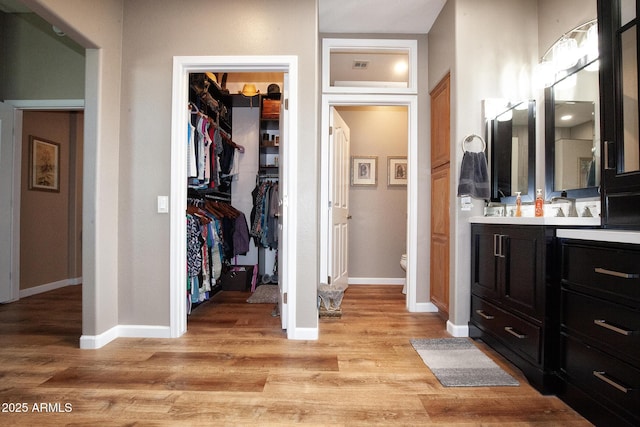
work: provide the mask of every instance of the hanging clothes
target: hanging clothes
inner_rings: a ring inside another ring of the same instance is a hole
[[[278,207],[279,197],[278,184],[270,181],[266,181],[258,183],[252,192],[254,202],[251,214],[251,227],[250,234],[254,239],[256,246],[266,247],[274,249],[277,248],[278,238]]]

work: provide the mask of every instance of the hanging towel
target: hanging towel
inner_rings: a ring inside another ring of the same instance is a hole
[[[488,174],[487,169],[487,162],[484,152],[473,152],[465,151],[462,160],[458,190],[458,196],[470,196],[479,199],[490,199],[490,191]]]

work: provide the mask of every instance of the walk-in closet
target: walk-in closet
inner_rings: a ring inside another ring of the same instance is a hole
[[[189,74],[189,124],[185,142],[187,153],[187,183],[188,193],[186,217],[187,237],[187,285],[186,294],[189,314],[201,304],[208,303],[219,292],[254,292],[260,285],[278,285],[278,234],[279,212],[281,90],[284,78],[282,73],[220,73],[213,70],[209,72]]]

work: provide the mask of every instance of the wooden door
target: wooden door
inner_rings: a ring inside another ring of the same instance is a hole
[[[449,259],[450,237],[449,225],[450,193],[450,78],[447,74],[431,93],[431,217],[430,298],[432,302],[444,316],[448,318],[449,300]]]

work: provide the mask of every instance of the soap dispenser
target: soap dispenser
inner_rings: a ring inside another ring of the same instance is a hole
[[[522,201],[521,200],[521,192],[516,192],[516,206],[515,215],[516,217],[520,217],[522,216],[521,205]]]
[[[538,189],[536,190],[535,209],[535,215],[536,217],[540,217],[544,216],[543,207],[544,200],[543,199],[542,193],[542,189]]]

